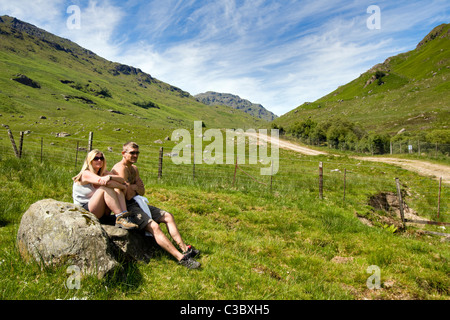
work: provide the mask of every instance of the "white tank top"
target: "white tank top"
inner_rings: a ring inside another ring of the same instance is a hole
[[[75,204],[82,206],[88,203],[90,199],[95,192],[96,190],[92,184],[88,184],[82,185],[77,182],[74,182],[73,187],[73,199]]]

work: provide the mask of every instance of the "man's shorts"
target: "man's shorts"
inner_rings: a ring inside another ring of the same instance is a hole
[[[129,221],[138,225],[140,230],[144,229],[148,224],[152,220],[159,224],[160,219],[165,215],[166,211],[153,206],[149,206],[152,218],[151,218],[141,209],[139,205],[136,201],[132,199],[126,202],[128,212],[130,213],[129,217]]]

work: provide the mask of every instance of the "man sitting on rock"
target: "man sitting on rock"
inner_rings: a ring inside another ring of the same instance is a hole
[[[147,215],[133,198],[137,195],[143,196],[145,193],[145,188],[143,182],[140,177],[138,169],[135,164],[137,162],[139,154],[139,146],[133,142],[128,142],[123,145],[122,155],[123,157],[121,161],[114,165],[111,171],[125,179],[127,188],[125,193],[127,208],[130,214],[129,219],[134,223],[138,225],[140,229],[150,232],[154,237],[158,245],[164,249],[177,259],[181,265],[185,266],[191,269],[195,269],[200,267],[200,263],[192,259],[200,253],[193,246],[189,246],[185,244],[179,232],[172,214],[156,207],[152,206],[148,206],[151,213],[151,218]],[[182,252],[177,249],[162,231],[159,225],[161,223],[165,223],[169,233],[172,238],[178,245]]]

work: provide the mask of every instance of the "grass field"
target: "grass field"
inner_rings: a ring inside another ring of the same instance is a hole
[[[342,299],[450,299],[449,254],[448,242],[442,242],[441,237],[425,234],[420,230],[443,231],[436,226],[416,227],[408,226],[406,230],[398,230],[377,220],[375,214],[384,215],[388,213],[376,212],[368,204],[369,197],[383,191],[396,192],[394,178],[398,177],[402,183],[408,205],[428,219],[436,219],[437,181],[388,165],[359,162],[345,156],[329,156],[307,157],[280,149],[280,170],[273,178],[270,189],[270,178],[258,175],[261,165],[240,165],[252,178],[238,169],[235,182],[233,165],[197,165],[194,180],[192,165],[174,165],[169,157],[164,158],[162,180],[157,179],[158,147],[142,145],[139,165],[147,190],[146,196],[152,204],[173,213],[185,240],[201,250],[201,270],[190,271],[178,265],[171,256],[160,250],[148,264],[140,263],[129,264],[124,272],[99,280],[94,277],[83,277],[80,290],[66,288],[68,265],[41,270],[36,263],[25,264],[14,244],[21,216],[32,203],[45,198],[71,202],[71,179],[81,167],[81,159],[75,168],[73,152],[64,151],[62,142],[56,150],[47,148],[41,164],[38,145],[31,151],[25,151],[22,159],[16,159],[5,144],[0,160],[0,181],[2,188],[0,195],[0,299],[109,299],[216,300],[255,299],[259,300]],[[442,191],[440,221],[450,222],[448,205],[449,191],[444,187]],[[369,289],[367,282],[372,275],[370,265],[380,269],[380,290]],[[318,194],[318,161],[324,162],[324,199],[320,200]],[[112,145],[114,152],[105,152],[109,166],[120,159],[118,144],[107,141],[104,145]],[[357,215],[372,219],[375,227],[368,227],[360,222]],[[343,202],[343,168],[347,169],[346,198]],[[98,141],[96,147],[103,149],[103,142]]]

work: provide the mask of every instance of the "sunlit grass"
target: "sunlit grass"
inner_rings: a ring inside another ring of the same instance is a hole
[[[173,213],[186,242],[194,245],[202,251],[201,257],[202,269],[193,271],[180,267],[170,255],[160,250],[148,264],[140,262],[127,265],[124,270],[101,280],[91,277],[82,278],[80,290],[68,290],[65,285],[68,277],[65,266],[41,270],[35,263],[25,264],[14,245],[21,214],[33,203],[43,198],[51,198],[71,202],[71,177],[77,172],[71,161],[51,163],[45,159],[42,164],[39,157],[19,159],[4,154],[1,159],[0,180],[6,191],[0,194],[1,213],[0,239],[0,270],[3,276],[0,282],[0,298],[5,299],[282,299],[449,299],[448,262],[450,258],[447,244],[438,237],[423,235],[410,228],[405,232],[394,233],[379,227],[367,227],[357,219],[356,214],[369,214],[368,197],[381,191],[395,191],[394,177],[398,176],[415,196],[407,198],[429,209],[435,195],[427,193],[437,182],[388,165],[361,163],[345,157],[294,157],[289,153],[281,153],[280,173],[273,177],[272,190],[268,184],[270,178],[259,176],[259,167],[247,165],[241,167],[255,179],[239,171],[234,181],[234,165],[197,166],[194,179],[191,165],[174,166],[168,158],[164,160],[162,180],[157,177],[157,159],[141,158],[139,164],[147,189],[146,196],[152,204]],[[367,288],[367,268],[372,265],[380,267],[382,289],[373,291]],[[324,200],[318,198],[318,161],[324,162]],[[343,201],[343,168],[348,168],[346,197]],[[448,221],[448,204],[443,200],[443,217]],[[55,159],[53,155],[47,153],[47,159]],[[443,199],[449,195],[445,187]],[[384,286],[384,282],[393,284]]]

